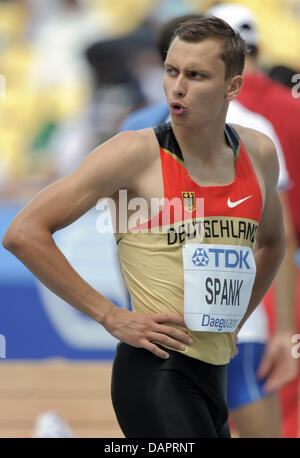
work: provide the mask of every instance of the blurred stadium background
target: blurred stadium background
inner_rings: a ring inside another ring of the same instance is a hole
[[[217,2],[206,0],[0,0],[0,233],[1,239],[12,218],[38,191],[53,181],[71,172],[90,150],[117,132],[121,122],[129,112],[146,104],[160,100],[163,95],[161,86],[162,68],[154,44],[159,24],[172,17],[191,12],[202,12]],[[44,412],[54,409],[69,423],[76,437],[123,437],[113,414],[110,398],[110,370],[116,341],[98,326],[55,296],[37,282],[30,272],[0,246],[0,330],[2,346],[0,350],[0,437],[32,437],[37,417]],[[79,273],[105,296],[121,307],[128,306],[129,298],[121,277],[115,252],[116,248],[111,234],[99,235],[95,227],[99,217],[107,224],[107,214],[94,209],[70,227],[56,234],[56,242]],[[300,73],[300,1],[296,0],[235,1],[251,8],[258,18],[261,32],[261,66],[268,69],[276,65],[286,65]],[[297,400],[286,392],[287,426],[290,437],[297,435]]]

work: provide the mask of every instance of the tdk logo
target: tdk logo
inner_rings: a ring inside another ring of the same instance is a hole
[[[197,248],[192,256],[192,260],[195,266],[200,267],[206,267],[210,263],[211,267],[215,267],[236,268],[240,269],[245,268],[250,270],[250,266],[247,261],[249,250],[245,251],[241,250],[229,249],[209,248],[208,250],[209,256],[203,248]]]
[[[209,261],[209,258],[206,252],[203,248],[197,248],[194,253],[192,260],[195,266],[199,266],[203,267],[208,265]]]

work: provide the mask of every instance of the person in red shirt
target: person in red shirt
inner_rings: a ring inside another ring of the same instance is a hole
[[[278,136],[284,151],[288,170],[293,184],[289,189],[287,194],[291,212],[295,226],[298,244],[300,244],[300,218],[299,205],[300,183],[300,131],[299,127],[300,111],[300,104],[298,99],[293,98],[292,91],[275,82],[257,69],[257,58],[250,55],[247,60],[244,83],[244,89],[239,95],[238,100],[249,109],[258,112],[267,118],[272,124]]]

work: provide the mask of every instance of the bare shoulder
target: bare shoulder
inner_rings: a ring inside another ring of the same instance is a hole
[[[260,171],[268,183],[273,181],[277,184],[279,172],[279,165],[276,148],[272,140],[266,135],[261,132],[251,128],[247,128],[243,126],[232,124],[244,145],[255,167],[255,169]]]
[[[136,178],[148,168],[155,157],[159,154],[159,149],[153,129],[145,129],[138,131],[126,131],[116,135],[96,148],[88,155],[74,174],[74,178],[79,179],[83,176],[92,181],[98,186],[99,183],[109,187],[105,192],[111,191],[111,189],[118,189],[119,187],[132,185]]]
[[[72,174],[53,183],[38,194],[22,211],[16,219],[20,223],[19,227],[26,223],[28,227],[32,225],[41,225],[52,233],[72,223],[95,205],[99,199],[112,196],[122,187],[133,188],[137,178],[144,172],[151,160],[151,155],[155,155],[155,136],[150,129],[146,131],[132,132],[125,132],[117,135],[93,150],[82,162]],[[46,212],[45,209],[52,209]]]
[[[157,152],[157,142],[155,142],[155,136],[152,128],[135,131],[125,131],[116,135],[106,142],[101,145],[97,148],[98,152],[104,152],[108,150],[114,156],[118,156],[118,158],[122,163],[128,161],[134,160],[140,165],[147,164],[147,161],[151,161],[151,159]]]
[[[155,136],[153,128],[146,128],[148,129],[143,129],[132,131],[134,130],[130,130],[124,131],[116,135],[111,140],[117,142],[126,143],[130,147],[138,148],[143,147],[151,147],[153,143]]]
[[[235,129],[239,135],[247,150],[250,155],[263,162],[277,157],[276,148],[273,142],[270,137],[259,131],[254,129],[234,124],[232,125]]]

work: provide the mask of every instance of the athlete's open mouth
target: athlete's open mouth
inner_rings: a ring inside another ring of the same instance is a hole
[[[172,104],[171,102],[170,109],[171,107],[171,112],[178,115],[182,114],[186,108],[179,103],[173,102]]]

